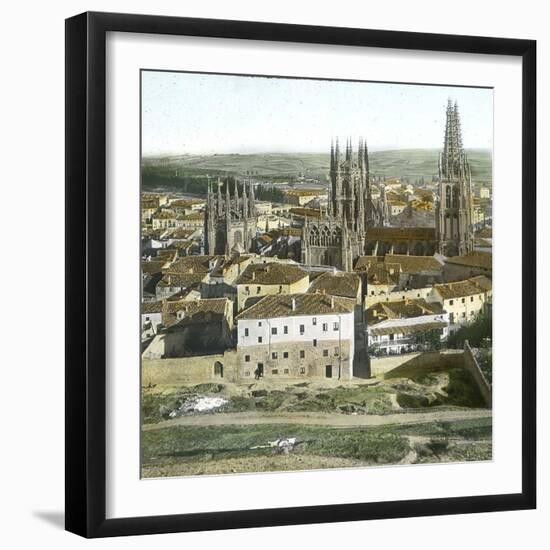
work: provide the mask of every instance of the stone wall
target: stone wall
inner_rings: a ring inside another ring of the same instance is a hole
[[[142,386],[157,385],[172,385],[207,382],[235,381],[236,365],[236,352],[231,350],[224,353],[206,356],[163,359],[143,359],[141,367],[142,379]]]
[[[285,342],[268,345],[247,346],[239,349],[238,354],[238,377],[243,381],[254,378],[259,364],[263,366],[263,379],[294,378],[307,378],[340,379],[349,380],[352,376],[352,365],[350,361],[350,341],[324,340],[318,342],[317,346],[313,346],[311,342]],[[300,356],[304,351],[304,358]]]
[[[471,349],[467,340],[464,345],[464,368],[470,372],[476,383],[484,400],[490,409],[492,406],[492,389],[482,372],[476,358]]]

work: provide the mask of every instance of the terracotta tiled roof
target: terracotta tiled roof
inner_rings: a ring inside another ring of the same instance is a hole
[[[162,287],[188,288],[200,284],[206,277],[208,273],[166,273],[156,285]]]
[[[462,256],[456,256],[447,258],[446,262],[450,264],[460,265],[470,267],[477,267],[489,270],[492,270],[492,252],[486,252],[474,251]]]
[[[383,261],[387,264],[399,264],[400,268],[403,273],[419,273],[425,271],[441,271],[443,266],[434,256],[423,256],[399,255],[393,254],[395,255],[386,255]]]
[[[319,293],[352,298],[356,298],[360,287],[360,279],[357,274],[349,272],[325,272],[314,279],[309,288],[308,292],[313,293]]]
[[[156,301],[154,302],[145,302],[141,304],[141,313],[144,314],[161,313],[163,309],[163,302],[161,301]]]
[[[304,294],[284,295],[280,294],[276,295],[268,295],[246,310],[236,317],[236,320],[255,319],[298,316],[307,315],[340,314],[353,313],[355,306],[355,300],[350,298],[337,297],[320,294],[312,294],[306,293]]]
[[[367,309],[367,325],[377,323],[387,319],[409,318],[428,315],[438,315],[443,313],[443,308],[438,302],[430,303],[423,299],[414,299],[395,302],[382,302],[374,304]]]
[[[248,284],[271,285],[289,285],[308,277],[308,273],[296,265],[286,264],[273,262],[264,264],[255,264],[249,265],[236,281],[237,285]]]
[[[164,258],[160,260],[155,260],[143,262],[141,264],[141,268],[143,273],[152,275],[156,273],[160,273],[167,264],[167,262]]]
[[[225,316],[226,306],[230,300],[223,298],[216,298],[214,299],[205,299],[189,301],[180,303],[177,308],[172,307],[172,311],[175,315],[169,325],[172,330],[182,326],[193,324],[209,322],[220,322]]]
[[[166,270],[166,273],[207,273],[212,269],[211,262],[215,264],[219,260],[224,258],[223,256],[205,255],[192,255],[180,258],[170,266],[170,268]]]
[[[478,276],[466,280],[434,285],[434,288],[443,299],[451,299],[474,295],[484,293],[490,291],[492,288],[492,284],[491,280],[484,276]]]

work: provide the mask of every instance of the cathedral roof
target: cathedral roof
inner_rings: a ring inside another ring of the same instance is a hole
[[[368,229],[367,234],[367,240],[372,241],[411,240],[421,240],[434,241],[436,238],[436,232],[435,227],[373,227]]]
[[[305,294],[283,295],[279,294],[266,296],[262,299],[236,317],[236,320],[256,319],[299,316],[307,315],[340,314],[353,313],[355,306],[355,300],[351,298],[337,297],[324,294]]]

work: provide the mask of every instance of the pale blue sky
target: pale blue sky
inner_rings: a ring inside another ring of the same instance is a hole
[[[370,149],[427,148],[440,148],[443,141],[446,102],[449,97],[458,101],[465,148],[492,148],[493,102],[491,89],[295,79],[142,71],[142,147],[144,155],[279,152],[329,152],[331,136],[352,137],[356,145],[358,136],[366,136]]]

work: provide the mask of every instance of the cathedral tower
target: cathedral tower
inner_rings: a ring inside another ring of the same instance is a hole
[[[472,205],[471,174],[469,162],[463,148],[460,120],[457,103],[452,104],[449,98],[446,114],[446,125],[443,149],[439,159],[439,195],[436,207],[436,235],[439,253],[448,256],[462,255],[473,250]]]

